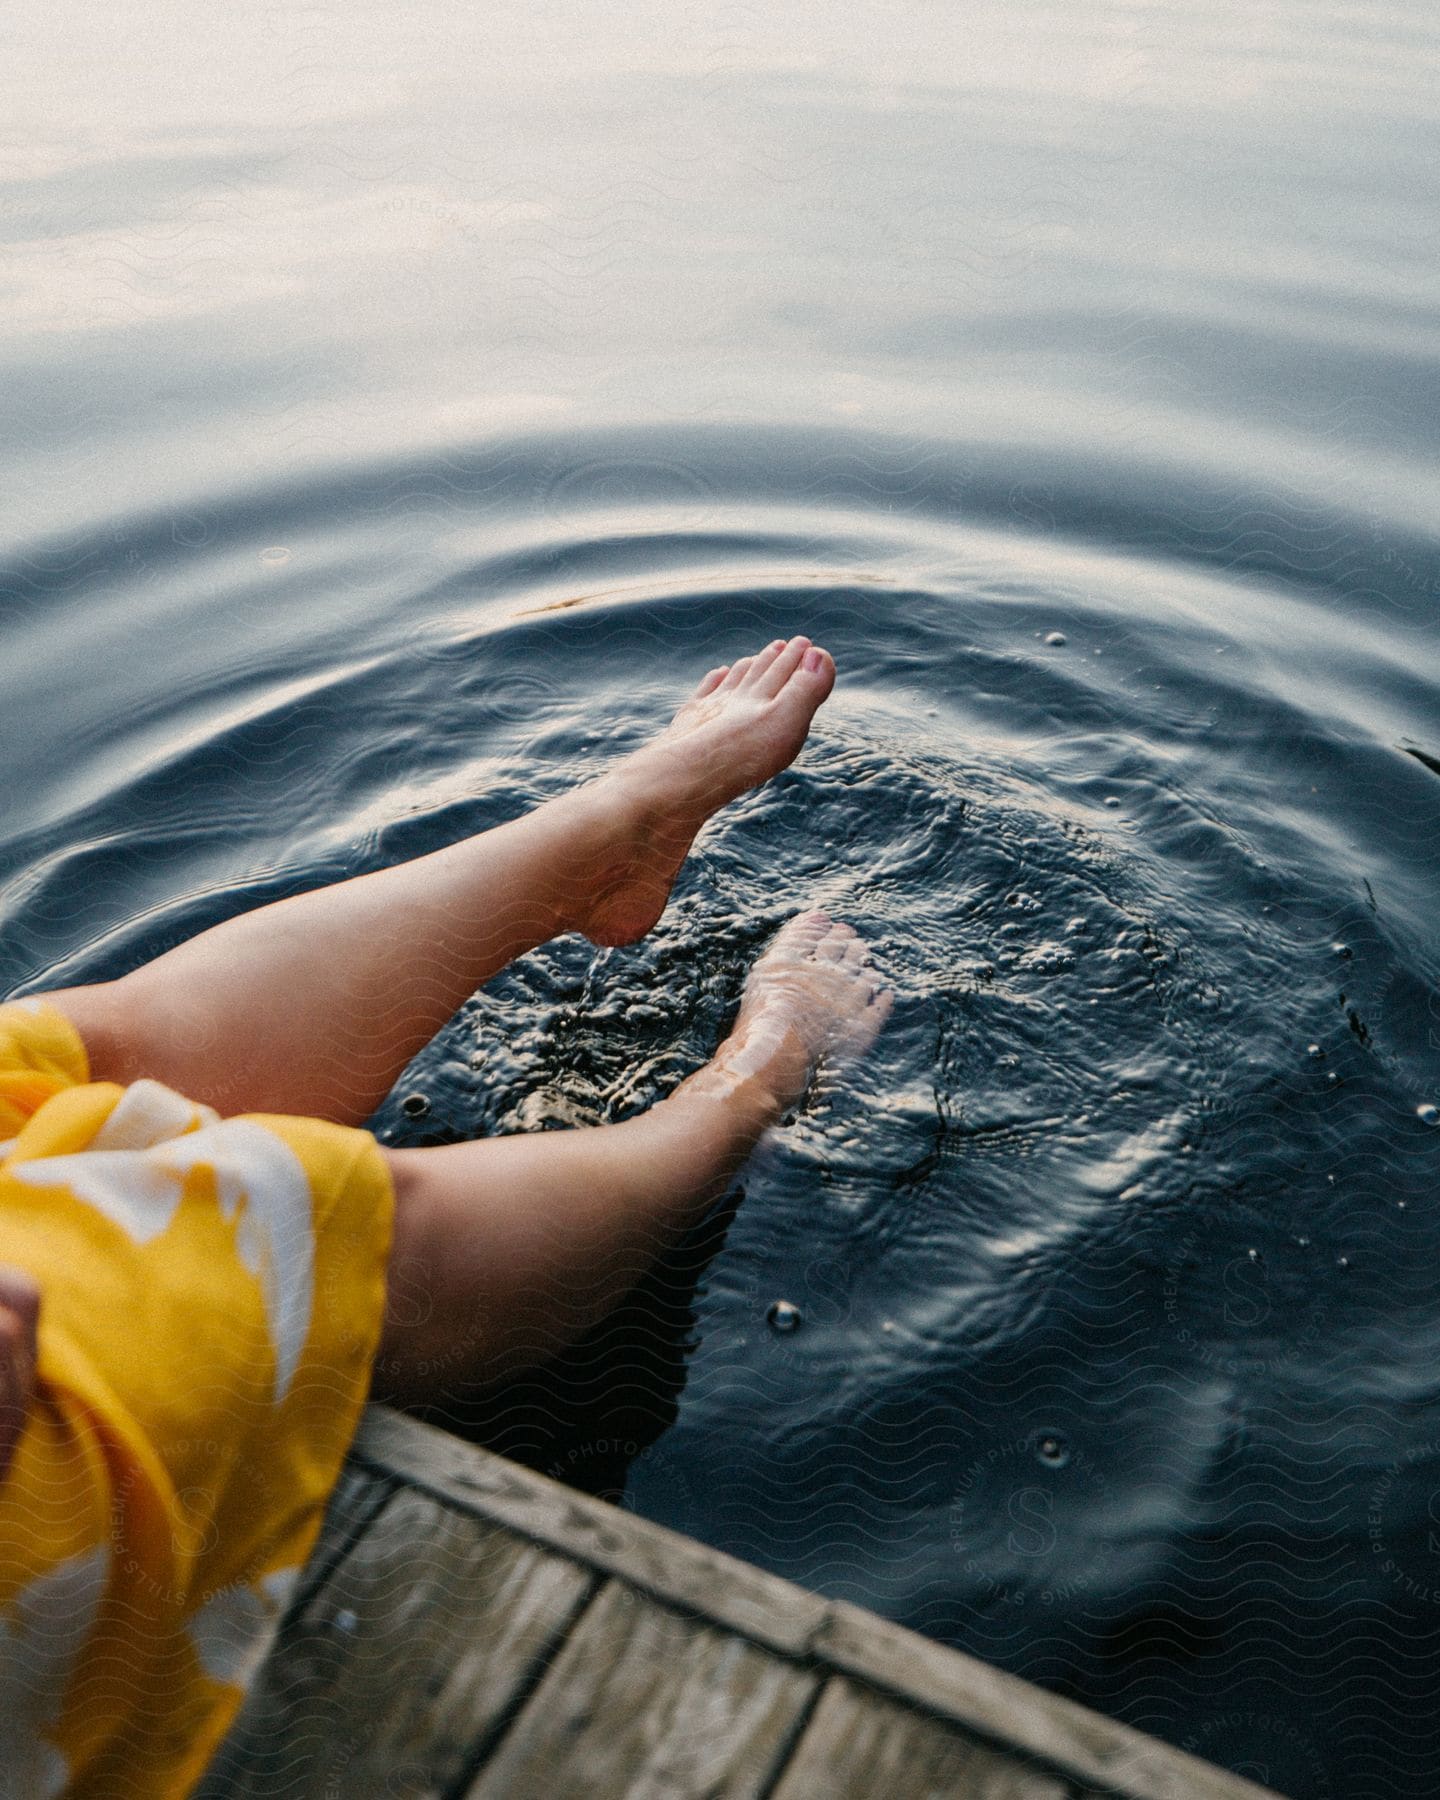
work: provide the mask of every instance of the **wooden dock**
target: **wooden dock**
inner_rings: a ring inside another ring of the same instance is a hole
[[[833,1602],[384,1408],[367,1413],[311,1563],[245,1710],[198,1793],[206,1800],[363,1800],[369,1796],[472,1800],[941,1800],[1260,1800],[1266,1790],[848,1604]]]

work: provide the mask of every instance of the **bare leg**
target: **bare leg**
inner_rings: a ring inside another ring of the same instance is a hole
[[[879,989],[864,946],[851,929],[812,912],[790,922],[752,972],[735,1028],[712,1062],[645,1114],[617,1125],[523,1135],[432,1149],[388,1152],[398,1199],[386,1329],[375,1371],[375,1391],[398,1402],[421,1402],[453,1383],[478,1382],[547,1358],[608,1312],[675,1235],[718,1197],[763,1133],[804,1092],[819,1059],[856,1056],[872,1041],[891,1007],[890,993]]]
[[[373,1111],[407,1062],[477,988],[513,957],[560,933],[577,929],[602,945],[631,941],[656,923],[693,836],[710,813],[792,761],[835,677],[831,657],[801,636],[710,674],[659,737],[605,775],[511,823],[411,862],[274,904],[223,923],[118,981],[51,994],[85,1038],[95,1078],[126,1082],[149,1075],[225,1112],[279,1110],[357,1124]]]

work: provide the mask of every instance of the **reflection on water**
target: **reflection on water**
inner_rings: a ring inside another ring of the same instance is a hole
[[[506,973],[421,1058],[379,1124],[409,1141],[625,1115],[664,1091],[715,1043],[757,949],[795,904],[824,904],[865,930],[902,997],[881,1049],[854,1079],[823,1090],[746,1171],[743,1200],[695,1236],[562,1383],[510,1393],[497,1427],[543,1462],[701,1537],[1068,1690],[1295,1795],[1405,1796],[1434,1787],[1440,1461],[1435,1202],[1440,1164],[1440,720],[1437,639],[1434,20],[1421,6],[1087,4],[1077,7],[378,9],[53,8],[20,24],[0,160],[6,507],[0,556],[9,788],[0,862],[7,980],[112,973],[239,906],[408,854],[510,815],[641,737],[704,668],[774,634],[805,630],[835,650],[843,680],[800,764],[704,837],[659,931],[624,952],[560,942]]]

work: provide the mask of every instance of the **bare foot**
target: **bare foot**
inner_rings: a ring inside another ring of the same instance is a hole
[[[679,868],[701,824],[719,808],[789,765],[803,744],[815,712],[833,688],[836,668],[828,653],[802,636],[773,642],[757,655],[711,671],[659,736],[585,791],[613,814],[609,850],[585,870],[585,894],[574,909],[573,926],[599,945],[630,943],[650,929],[660,917]]]
[[[732,1033],[719,1050],[713,1067],[728,1080],[755,1078],[783,1111],[804,1095],[820,1062],[834,1065],[858,1057],[871,1045],[890,1013],[894,994],[881,986],[871,965],[869,949],[849,925],[832,921],[824,912],[810,911],[788,922],[752,969]]]
[[[9,1267],[0,1267],[0,1483],[3,1481],[26,1420],[34,1391],[40,1292],[29,1275]]]

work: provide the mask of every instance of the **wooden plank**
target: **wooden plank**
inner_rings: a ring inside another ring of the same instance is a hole
[[[328,1504],[319,1536],[294,1594],[291,1610],[298,1612],[307,1604],[317,1589],[385,1505],[395,1489],[394,1480],[366,1467],[346,1463]]]
[[[329,1798],[341,1793],[440,1797],[463,1778],[481,1745],[526,1690],[597,1585],[589,1571],[467,1513],[455,1512],[423,1494],[402,1489],[284,1630],[221,1761],[200,1791],[206,1800]]]
[[[428,1490],[455,1506],[467,1508],[680,1607],[701,1611],[709,1618],[783,1654],[796,1657],[808,1656],[813,1635],[827,1614],[828,1602],[750,1565],[474,1447],[420,1421],[382,1407],[370,1407],[364,1418],[351,1456],[361,1465]]]
[[[774,1800],[875,1800],[875,1796],[899,1796],[906,1800],[1012,1800],[1067,1800],[1069,1790],[1065,1781],[985,1745],[969,1735],[840,1676],[831,1678],[774,1794]]]
[[[1050,1765],[1077,1782],[1129,1800],[1278,1800],[1270,1791],[966,1655],[899,1628],[859,1608],[836,1601],[813,1642],[816,1656],[834,1667],[908,1700],[914,1705]]]
[[[680,1607],[687,1608],[789,1658],[812,1659],[910,1702],[991,1741],[1013,1745],[1024,1755],[1050,1764],[1076,1783],[1131,1800],[1275,1800],[1260,1787],[1022,1680],[842,1602],[827,1602],[781,1579],[574,1491],[389,1409],[372,1407],[366,1413],[352,1454],[363,1466],[418,1485]]]
[[[467,1800],[548,1800],[584,1796],[588,1800],[761,1800],[818,1682],[814,1674],[726,1632],[684,1615],[620,1583],[611,1582],[587,1613],[468,1791]]]

